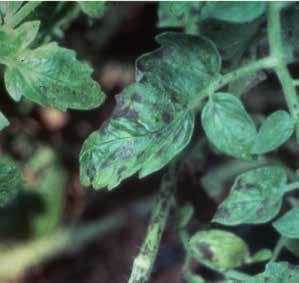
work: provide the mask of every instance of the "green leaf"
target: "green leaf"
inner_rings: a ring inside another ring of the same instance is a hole
[[[233,2],[170,2],[165,1],[160,3],[158,12],[159,22],[159,27],[183,27],[192,32],[196,32],[198,26],[200,26],[201,22],[207,19],[214,19],[234,23],[247,23],[259,18],[265,11],[267,5],[263,2],[244,2],[246,3]]]
[[[299,240],[295,239],[285,239],[285,247],[293,254],[297,257],[299,257]]]
[[[202,231],[198,232],[193,235],[190,240],[188,250],[188,254],[198,261],[206,265],[211,268],[222,271],[238,267],[242,265],[249,254],[248,248],[245,242],[240,238],[232,233],[214,229],[216,230]]]
[[[214,93],[210,98],[206,105],[204,106],[201,117],[203,128],[210,142],[220,151],[237,158],[250,159],[250,149],[257,134],[255,126],[253,121],[246,111],[239,99],[228,93]]]
[[[266,3],[261,1],[257,2],[236,2],[224,1],[222,2],[205,2],[205,6],[203,4],[200,10],[200,15],[201,19],[211,18],[224,21],[238,23],[243,23],[252,21],[261,16],[265,12],[266,8]]]
[[[237,62],[241,58],[245,51],[250,49],[258,33],[261,28],[262,21],[258,20],[252,22],[239,24],[233,23],[224,22],[215,20],[208,20],[200,23],[199,29],[199,33],[213,41],[217,47],[220,53],[223,60],[233,60],[233,62]],[[249,75],[244,78],[248,79]],[[248,82],[246,80],[245,84]],[[254,76],[254,74],[250,76]]]
[[[156,41],[162,46],[157,50],[142,56],[137,61],[137,68],[136,78],[138,82],[129,86],[116,98],[117,104],[110,120],[102,126],[100,130],[93,133],[86,141],[83,146],[80,157],[81,173],[81,180],[84,185],[92,185],[96,188],[108,187],[109,189],[113,188],[126,178],[139,171],[139,176],[144,177],[160,169],[173,159],[189,142],[193,131],[194,123],[194,114],[192,110],[192,100],[220,73],[220,59],[216,49],[212,43],[203,38],[179,33],[170,32],[159,35]]]
[[[7,119],[2,113],[0,110],[0,131],[2,130],[9,125],[9,121]]]
[[[275,229],[283,236],[287,238],[298,239],[299,239],[299,208],[293,208],[281,217],[278,219],[272,224]]]
[[[1,16],[7,19],[8,18],[15,14],[19,9],[24,2],[25,1],[1,1],[0,4],[0,12]]]
[[[10,159],[11,158],[1,156],[0,161],[0,207],[2,207],[17,196],[18,193],[23,186],[23,182],[20,171],[15,162]]]
[[[199,20],[199,9],[203,4],[199,2],[177,2],[163,1],[159,3],[158,16],[159,20],[158,25],[160,27],[183,27],[188,30],[193,29],[195,30],[197,24]]]
[[[63,169],[59,163],[53,151],[49,148],[45,147],[40,147],[34,154],[25,167],[26,176],[31,186],[30,190],[38,195],[42,201],[43,205],[42,211],[32,218],[32,224],[34,236],[38,237],[46,235],[54,231],[61,220],[63,208],[66,181],[66,177]]]
[[[284,194],[284,187],[287,181],[287,177],[283,168],[278,166],[269,166],[252,170],[242,174],[237,177],[231,190],[228,197],[224,201],[218,208],[212,221],[226,225],[253,224],[268,222],[277,215],[281,207],[283,194]]]
[[[39,104],[54,107],[64,111],[69,108],[76,109],[89,109],[98,107],[104,101],[104,95],[99,86],[91,77],[92,69],[86,65],[81,63],[76,59],[75,54],[72,50],[59,47],[56,43],[51,43],[33,50],[25,50],[17,55],[14,61],[5,71],[5,84],[9,93],[13,98],[18,99],[23,96]]]
[[[287,141],[293,133],[295,124],[291,116],[285,111],[280,110],[271,114],[262,124],[252,148],[251,151],[252,154],[263,154],[274,150]]]
[[[6,26],[0,26],[0,62],[8,65],[13,63],[17,54],[22,50],[29,46],[36,37],[39,28],[40,22],[38,21],[30,21],[32,22],[27,22],[23,24],[16,29],[12,29]]]
[[[299,267],[286,262],[271,262],[266,265],[266,268],[264,272],[244,281],[244,283],[267,283],[265,282],[274,283],[298,283],[299,281]]]
[[[82,11],[89,16],[95,18],[99,18],[103,16],[105,11],[105,2],[103,1],[78,1],[78,5],[79,4]]]

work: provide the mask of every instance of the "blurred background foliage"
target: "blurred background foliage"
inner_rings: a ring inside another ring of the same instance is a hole
[[[61,45],[75,50],[79,59],[93,66],[95,71],[93,75],[107,94],[107,100],[101,108],[90,111],[69,111],[65,113],[51,108],[41,107],[24,100],[16,105],[9,99],[2,80],[0,106],[11,123],[0,135],[0,154],[16,160],[22,171],[25,186],[15,199],[0,209],[0,282],[33,283],[100,283],[118,283],[127,281],[133,259],[144,236],[154,195],[157,191],[163,171],[141,180],[131,178],[123,183],[118,190],[111,192],[103,190],[96,192],[79,184],[78,157],[83,140],[109,116],[115,104],[113,96],[134,80],[134,62],[137,57],[157,47],[153,37],[167,28],[158,27],[158,3],[111,2],[106,4],[104,16],[91,18],[83,13],[79,5],[73,2],[48,2],[42,4],[29,18],[42,19],[41,32],[35,45],[55,40]],[[264,159],[258,162],[230,161],[211,150],[205,139],[199,139],[202,135],[202,129],[198,124],[192,142],[184,154],[186,158],[179,171],[177,183],[179,204],[192,203],[196,215],[189,225],[191,231],[207,228],[218,204],[225,198],[235,176],[240,172],[268,162]],[[227,24],[226,28],[228,37],[222,38],[219,21],[207,19],[201,26],[201,32],[214,40],[219,47],[227,69],[232,68],[243,58],[245,63],[251,56],[261,56],[268,51],[265,42],[257,40],[265,34],[265,21],[263,17],[248,24],[241,25]],[[267,115],[278,108],[284,108],[283,96],[278,94],[278,83],[273,74],[262,72],[247,81],[236,81],[228,87],[238,95],[242,95],[247,108],[259,124]],[[176,235],[174,225],[168,225],[151,282],[181,282],[181,271],[184,260],[184,252]],[[236,227],[231,230],[248,242],[252,253],[264,248],[273,248],[278,236],[268,224],[256,226]],[[298,149],[294,145],[294,140],[290,140],[287,144],[274,153],[272,159],[293,169],[299,167]],[[285,16],[286,41],[298,40],[297,29],[298,10],[294,9],[292,13]],[[215,274],[196,264],[195,269],[213,282]],[[263,264],[257,263],[243,270],[253,273],[263,271]],[[281,257],[295,263],[299,260],[290,252],[284,250]],[[298,255],[295,241],[289,241],[288,249]],[[298,74],[298,63],[293,63],[290,68],[293,74]],[[173,212],[168,222],[174,223],[176,216]],[[290,50],[290,56],[298,56],[298,51]],[[244,55],[245,49],[250,42],[252,48]],[[244,89],[245,83],[251,91],[249,96]],[[197,32],[197,26],[191,25],[191,32]],[[184,30],[172,26],[171,30]]]

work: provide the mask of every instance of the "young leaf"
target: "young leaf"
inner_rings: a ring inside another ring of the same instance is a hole
[[[238,176],[236,179],[228,197],[224,201],[218,208],[213,220],[215,222],[227,225],[252,224],[263,223],[267,222],[276,216],[280,209],[282,203],[282,199],[287,179],[286,174],[283,168],[278,166],[271,166],[267,167],[263,167],[249,171]]]
[[[0,131],[2,130],[9,125],[9,121],[7,119],[2,113],[0,110]]]
[[[215,93],[210,98],[206,105],[204,106],[201,117],[203,128],[208,138],[215,146],[218,150],[222,152],[237,158],[250,159],[250,149],[253,143],[257,133],[253,121],[246,111],[239,99],[228,93]]]
[[[193,235],[190,240],[188,250],[188,254],[198,261],[212,268],[219,270],[225,270],[232,269],[238,267],[242,265],[249,254],[248,248],[245,242],[240,238],[232,233],[214,229],[216,230],[202,231],[198,232]]]
[[[205,2],[205,6],[203,4],[200,10],[200,15],[201,19],[211,18],[224,21],[238,23],[243,23],[252,21],[261,16],[265,12],[266,8],[266,3],[261,1],[257,2],[234,2],[226,1],[228,2],[222,1],[224,2]]]
[[[103,16],[105,11],[105,2],[103,1],[78,1],[78,5],[79,4],[82,11],[89,16],[95,18],[99,18]]]
[[[5,205],[14,198],[15,198],[19,191],[23,186],[23,181],[21,177],[21,174],[17,165],[9,158],[1,156],[0,160],[0,207],[3,207]]]
[[[93,133],[84,144],[80,155],[81,175],[81,180],[84,185],[92,185],[96,188],[107,187],[111,189],[116,186],[124,179],[139,171],[139,176],[143,177],[162,168],[188,144],[192,134],[194,125],[194,115],[190,108],[190,101],[195,97],[212,81],[214,77],[219,75],[220,67],[220,59],[216,49],[212,43],[203,38],[179,33],[170,32],[159,35],[156,40],[162,47],[139,58],[136,64],[136,78],[138,82],[126,88],[117,98],[117,104],[110,120],[102,126],[100,130]]]
[[[99,86],[91,77],[92,69],[84,64],[80,63],[75,57],[75,53],[71,50],[59,47],[56,43],[51,43],[33,50],[25,50],[17,55],[13,64],[9,65],[5,72],[5,84],[9,93],[13,98],[18,99],[23,96],[41,105],[54,107],[63,111],[69,108],[76,109],[89,109],[98,107],[104,101],[104,95]]]
[[[291,116],[285,111],[280,110],[273,113],[263,122],[257,136],[252,148],[251,151],[252,154],[263,154],[274,150],[288,140],[293,133],[295,124]]]
[[[273,227],[283,236],[287,238],[299,239],[299,208],[293,208],[273,223]]]
[[[274,283],[298,283],[299,281],[299,267],[297,266],[292,265],[286,262],[271,262],[266,265],[266,268],[264,272],[244,281],[244,283],[267,283],[265,282]]]
[[[15,57],[19,51],[24,49],[29,46],[36,37],[39,28],[40,22],[38,21],[30,21],[32,22],[27,22],[23,24],[16,29],[12,29],[8,27],[4,26],[0,26],[0,62],[8,65],[13,63]]]

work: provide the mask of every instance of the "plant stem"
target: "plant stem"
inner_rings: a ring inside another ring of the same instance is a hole
[[[175,179],[171,178],[167,175],[165,175],[162,180],[160,191],[155,202],[153,207],[149,225],[147,230],[147,234],[145,239],[142,245],[138,255],[134,261],[129,283],[143,283],[147,282],[151,274],[152,270],[158,251],[161,239],[166,223],[169,213],[170,208],[173,203],[173,182]]]
[[[30,13],[34,11],[34,9],[38,7],[42,2],[43,1],[29,1],[12,17],[7,19],[7,21],[5,18],[6,25],[7,23],[10,27],[14,28],[20,24]]]
[[[299,182],[293,182],[295,183],[288,184],[285,189],[285,192],[289,192],[294,190],[299,189]]]
[[[284,247],[285,243],[285,238],[281,237],[278,241],[274,249],[271,260],[269,261],[272,262],[276,261],[280,253]]]
[[[271,58],[272,57],[276,58],[277,64],[273,67],[276,73],[281,84],[288,107],[290,112],[294,119],[296,123],[296,127],[297,141],[299,138],[299,112],[298,99],[295,86],[294,85],[293,80],[287,68],[287,64],[284,57],[284,51],[282,42],[283,42],[282,38],[280,14],[282,7],[281,3],[277,2],[269,2],[268,15],[268,38],[270,49]]]
[[[275,67],[277,65],[277,61],[275,57],[271,56],[270,56],[252,62],[247,64],[246,65],[239,68],[228,73],[218,77],[206,88],[202,91],[200,92],[198,96],[196,96],[195,101],[190,105],[193,105],[193,109],[198,110],[200,107],[202,103],[203,98],[213,93],[219,89],[227,85],[229,82],[234,81],[240,78],[256,72],[263,69],[267,69]]]

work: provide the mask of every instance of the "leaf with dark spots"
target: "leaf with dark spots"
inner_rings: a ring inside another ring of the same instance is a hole
[[[171,32],[158,35],[157,42],[161,45],[159,49],[140,57],[136,63],[136,82],[123,90],[121,94],[116,96],[116,106],[109,120],[100,130],[91,134],[84,144],[80,155],[81,175],[81,180],[84,185],[91,185],[95,188],[107,187],[111,189],[115,187],[123,180],[139,171],[139,177],[144,177],[160,169],[171,161],[175,156],[181,152],[190,141],[194,126],[194,115],[191,103],[201,92],[203,96],[209,95],[202,92],[219,74],[221,62],[217,51],[212,43],[204,38],[178,33]],[[96,171],[88,169],[92,166],[96,167]],[[121,174],[118,173],[121,167]]]
[[[97,82],[93,80],[91,76],[92,72],[91,68],[85,64],[80,63],[76,58],[74,51],[60,47],[55,43],[50,43],[33,50],[29,49],[22,50],[14,57],[14,61],[9,65],[5,71],[5,84],[8,92],[15,100],[19,100],[23,96],[36,103],[46,106],[54,107],[63,111],[70,109],[89,109],[98,107],[105,100],[105,95],[101,90]]]
[[[249,254],[248,248],[245,242],[240,238],[232,233],[226,231],[218,230],[214,229],[214,230],[205,231],[201,231],[194,234],[191,238],[189,242],[188,249],[188,255],[203,264],[213,269],[225,271],[226,270],[235,268],[241,266],[245,261]]]
[[[215,222],[227,225],[252,224],[263,223],[267,222],[274,218],[280,210],[285,187],[287,179],[285,171],[282,167],[276,166],[270,166],[268,167],[263,167],[249,171],[238,176],[228,196],[218,208],[213,220]]]
[[[206,243],[202,243],[198,245],[198,250],[199,248],[200,253],[202,253],[203,257],[208,260],[211,261],[213,258],[213,253],[210,248],[209,245],[205,244]]]

